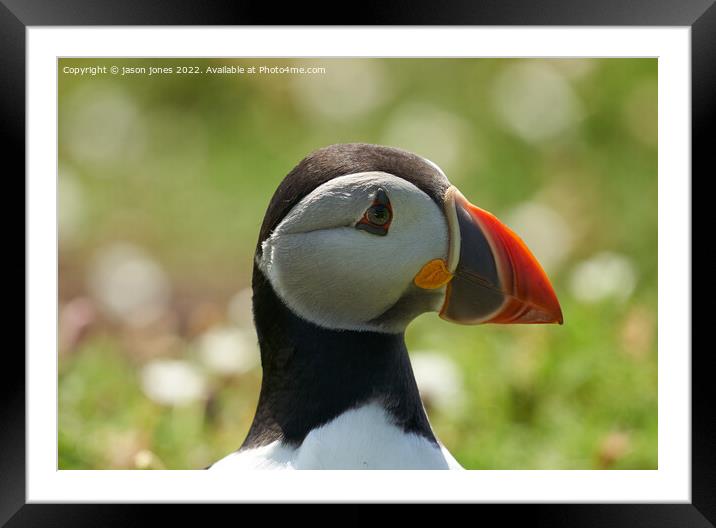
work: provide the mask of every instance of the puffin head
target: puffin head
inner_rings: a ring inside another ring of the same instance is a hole
[[[465,324],[496,323],[563,323],[559,302],[543,269],[522,240],[494,216],[469,202],[449,181],[440,168],[425,158],[399,149],[367,144],[341,144],[319,149],[302,160],[281,183],[269,205],[260,234],[255,259],[254,289],[256,302],[256,281],[268,282],[281,301],[298,317],[325,329],[401,333],[412,319],[426,311],[437,311],[444,320]]]

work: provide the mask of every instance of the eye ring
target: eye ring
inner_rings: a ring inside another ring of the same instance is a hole
[[[355,226],[356,229],[363,230],[376,235],[383,236],[387,235],[393,216],[391,204],[386,192],[382,189],[378,189],[374,200],[370,207],[365,211],[363,216]]]

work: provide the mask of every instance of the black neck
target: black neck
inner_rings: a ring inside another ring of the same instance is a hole
[[[325,329],[303,320],[291,312],[277,297],[271,286],[260,271],[254,270],[254,317],[261,351],[263,378],[257,411],[243,448],[257,447],[278,440],[295,445],[299,445],[311,430],[330,421],[344,412],[368,402],[375,401],[382,405],[397,426],[407,431],[423,435],[431,441],[437,443],[427,420],[410,364],[403,334],[389,334]]]

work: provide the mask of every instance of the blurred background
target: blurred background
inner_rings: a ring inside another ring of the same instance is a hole
[[[460,326],[443,323],[434,313],[421,316],[408,328],[407,343],[434,431],[462,465],[471,469],[657,469],[657,59],[352,59],[288,60],[60,59],[59,64],[59,469],[200,469],[240,447],[257,404],[261,373],[250,304],[252,257],[266,205],[281,179],[310,151],[332,143],[360,141],[402,147],[434,160],[470,200],[497,215],[525,239],[550,276],[563,308],[565,326]],[[316,74],[263,74],[73,75],[62,72],[65,67],[109,66],[128,67],[305,66],[325,68]]]

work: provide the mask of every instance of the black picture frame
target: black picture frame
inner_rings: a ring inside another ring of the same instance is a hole
[[[6,186],[25,169],[25,70],[26,30],[28,26],[195,25],[280,25],[289,24],[374,25],[473,25],[686,26],[691,27],[692,103],[692,173],[704,179],[714,176],[716,119],[716,6],[713,0],[532,0],[496,0],[442,4],[431,2],[392,3],[363,2],[348,11],[350,19],[339,16],[337,10],[300,3],[284,5],[225,1],[209,1],[125,0],[121,2],[90,0],[0,0],[0,120],[4,133],[3,150],[4,168],[13,160],[14,171],[5,169]],[[692,503],[481,505],[507,525],[519,521],[548,526],[596,526],[703,527],[716,524],[716,421],[710,403],[716,400],[716,389],[708,363],[710,352],[706,347],[692,350]],[[9,527],[30,526],[134,526],[152,518],[144,505],[26,504],[25,424],[25,361],[14,346],[5,350],[0,417],[0,525]],[[163,524],[175,516],[188,520],[186,507],[162,507]],[[23,268],[27,265],[23,246]]]

